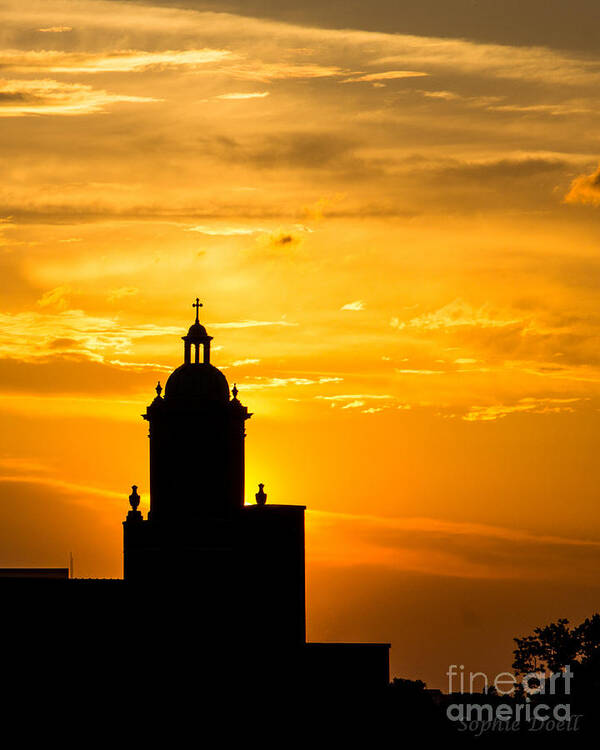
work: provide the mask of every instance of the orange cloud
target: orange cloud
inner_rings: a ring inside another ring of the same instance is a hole
[[[365,304],[363,300],[356,300],[356,301],[344,304],[340,309],[342,311],[361,311],[365,309]]]
[[[581,400],[578,398],[525,397],[519,400],[516,404],[508,405],[478,406],[472,406],[463,418],[465,421],[491,421],[503,418],[510,414],[526,412],[530,413],[543,414],[565,412],[573,412],[573,404]]]
[[[105,106],[119,102],[147,103],[160,101],[154,98],[115,94],[102,90],[95,89],[87,85],[45,80],[0,80],[0,117],[16,117],[30,115],[81,115],[104,111]]]
[[[569,579],[571,573],[567,561],[578,564],[578,574],[591,583],[596,577],[595,569],[600,558],[600,542],[596,540],[544,534],[487,524],[418,517],[380,517],[308,510],[307,516],[309,560],[334,566],[372,566],[448,577],[498,579]]]
[[[424,72],[400,70],[393,70],[391,71],[385,71],[361,75],[347,78],[342,81],[343,83],[356,82],[372,82],[386,80],[392,80],[419,77],[426,77],[430,74]]]
[[[36,31],[43,33],[63,33],[68,32],[74,30],[69,26],[50,26],[52,27],[40,28]]]
[[[169,50],[154,52],[139,50],[115,50],[109,54],[103,53],[69,52],[54,50],[0,50],[0,67],[20,72],[89,73],[137,72],[151,69],[192,68],[223,60],[232,56],[229,51],[213,49]]]
[[[573,180],[569,190],[564,199],[564,202],[574,204],[578,203],[592,205],[600,205],[600,165],[593,173],[581,175]]]
[[[132,341],[150,337],[180,335],[180,328],[149,325],[130,327],[121,323],[117,318],[88,316],[81,310],[65,309],[67,288],[59,287],[44,294],[39,303],[45,310],[54,308],[57,312],[44,312],[0,313],[0,356],[7,358],[34,361],[64,349],[65,344],[70,351],[77,351],[80,355],[97,362],[103,362],[107,354],[114,355],[131,352]],[[30,342],[36,340],[36,348],[32,351]]]
[[[391,320],[391,326],[400,330],[410,328],[432,330],[469,326],[487,328],[503,327],[513,325],[523,321],[519,319],[506,317],[492,310],[489,305],[483,305],[476,309],[473,306],[461,299],[457,299],[439,309],[405,321],[401,321],[396,317]]]
[[[137,295],[139,293],[139,289],[135,287],[126,286],[113,289],[109,294],[107,298],[109,302],[113,302],[124,298]]]
[[[67,309],[69,305],[68,296],[72,290],[67,286],[61,286],[45,292],[37,302],[38,305],[43,308],[54,308],[57,310],[62,311]]]
[[[284,378],[279,377],[267,378],[262,376],[257,378],[252,383],[244,382],[243,386],[244,390],[258,390],[266,388],[273,388],[286,387],[291,385],[300,386],[307,386],[332,383],[341,382],[343,379],[339,377],[332,377],[324,376],[317,379],[309,378],[292,377]]]
[[[249,93],[231,93],[218,95],[215,99],[222,100],[243,100],[261,98],[265,98],[269,96],[269,92],[253,92]]]

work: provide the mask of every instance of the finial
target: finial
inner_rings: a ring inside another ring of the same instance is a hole
[[[237,399],[238,391],[237,386],[234,382],[234,385],[232,391],[233,399]]]
[[[136,511],[140,503],[140,497],[137,492],[137,486],[132,484],[132,492],[129,498],[130,503],[133,510]]]
[[[255,494],[256,501],[258,506],[264,506],[266,502],[267,498],[267,494],[263,492],[264,484],[260,482],[258,486],[260,491]]]
[[[195,323],[198,324],[199,322],[199,308],[203,306],[202,302],[201,304],[198,297],[197,296],[195,303],[193,303],[192,307],[196,308],[196,314]]]
[[[156,387],[156,392],[158,397],[160,398],[163,389],[159,380]]]

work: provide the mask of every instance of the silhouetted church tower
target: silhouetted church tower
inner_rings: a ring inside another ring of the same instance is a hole
[[[151,501],[149,519],[168,521],[206,517],[225,517],[244,506],[244,452],[245,422],[251,415],[238,399],[235,386],[231,399],[227,381],[223,373],[210,363],[210,338],[198,318],[198,310],[201,305],[196,299],[196,320],[184,338],[184,363],[171,374],[166,383],[164,399],[159,383],[156,396],[143,418],[149,421],[150,455],[150,487]]]
[[[132,508],[124,524],[124,580],[193,592],[205,613],[201,620],[202,628],[221,632],[233,622],[244,622],[245,633],[298,644],[305,642],[304,506],[268,505],[261,485],[256,505],[244,506],[244,457],[245,423],[251,415],[238,399],[235,385],[231,394],[225,375],[210,362],[210,337],[198,319],[199,300],[195,300],[196,319],[184,337],[184,361],[167,379],[163,397],[161,385],[143,417],[149,422],[150,460],[150,509],[147,520],[141,516],[136,486],[130,498]]]

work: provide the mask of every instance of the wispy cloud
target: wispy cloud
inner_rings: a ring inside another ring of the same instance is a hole
[[[71,26],[66,26],[54,26],[43,28],[36,29],[38,32],[47,33],[63,33],[68,32],[73,30]]]
[[[81,498],[82,495],[87,496],[98,497],[113,501],[122,502],[124,493],[103,489],[93,486],[80,484],[60,479],[35,475],[0,475],[0,482],[15,483],[28,483],[37,484],[62,490],[67,492],[75,498]]]
[[[60,310],[63,297],[63,290],[52,290],[50,300],[58,310],[54,312],[45,312],[0,313],[0,356],[28,361],[46,357],[54,353],[67,350],[76,352],[81,356],[97,362],[104,362],[107,353],[130,353],[134,341],[151,337],[181,335],[180,329],[175,327],[163,327],[152,325],[143,325],[135,327],[125,325],[116,318],[90,316],[81,310],[72,309]],[[36,342],[35,348],[30,345],[32,341]]]
[[[395,405],[395,398],[388,394],[339,394],[330,396],[320,395],[314,397],[315,399],[329,402],[331,407],[338,407],[342,410],[356,410],[360,409],[362,414],[373,414],[378,413]],[[367,408],[362,408],[370,401],[380,402],[381,406],[367,406]],[[406,408],[402,406],[398,408]]]
[[[50,80],[0,80],[0,117],[15,117],[33,115],[84,115],[102,111],[109,105],[122,102],[139,103],[148,103],[160,101],[154,98],[110,93],[87,85],[61,82]]]
[[[248,236],[258,234],[262,234],[269,235],[271,244],[280,245],[290,244],[294,241],[293,232],[312,233],[312,229],[306,225],[297,223],[293,225],[291,230],[287,229],[279,229],[269,228],[262,226],[240,226],[198,225],[185,228],[185,231],[195,232],[209,236],[219,237],[221,236],[225,237]]]
[[[391,320],[391,326],[400,330],[410,328],[432,330],[470,326],[489,328],[503,327],[522,322],[520,318],[505,317],[495,311],[487,304],[476,308],[461,299],[457,299],[437,310],[413,318],[407,321],[403,321],[396,317]]]
[[[0,67],[19,73],[37,73],[86,74],[136,72],[184,69],[190,71],[210,70],[217,66],[218,71],[232,79],[265,82],[281,79],[317,79],[348,75],[350,71],[335,65],[252,59],[227,49],[200,48],[194,49],[149,51],[137,49],[115,50],[109,53],[71,52],[56,50],[28,50],[10,49],[0,50]],[[236,98],[241,96],[234,91]]]
[[[394,370],[399,374],[412,375],[438,375],[443,374],[446,372],[443,370],[417,369],[398,369]]]
[[[361,407],[365,405],[365,402],[360,400],[355,400],[345,404],[345,405],[340,408],[345,409],[352,409]]]
[[[342,81],[343,83],[360,82],[372,82],[392,80],[421,77],[425,77],[429,75],[428,73],[424,72],[401,70],[392,70],[390,71],[384,71],[359,75],[347,78]]]
[[[66,310],[69,305],[69,296],[72,290],[67,286],[61,286],[45,292],[40,299],[37,300],[37,305],[43,308],[54,308],[57,310]]]
[[[269,62],[258,60],[254,61],[246,61],[241,64],[227,66],[226,73],[232,77],[266,83],[274,80],[315,79],[335,78],[350,72],[336,65],[328,65],[308,63]]]
[[[106,361],[107,363],[114,366],[137,372],[146,370],[170,372],[174,369],[169,365],[163,365],[151,362],[143,362],[125,361],[117,359],[111,359]]]
[[[394,398],[388,394],[340,394],[336,395],[326,396],[321,395],[314,397],[323,400],[335,402],[338,401],[352,401],[369,399],[388,400]]]
[[[596,206],[600,204],[600,165],[593,173],[589,174],[580,175],[572,181],[570,188],[564,199],[566,203],[576,203],[592,205]]]
[[[409,64],[437,72],[444,69],[462,73],[483,75],[512,80],[545,81],[556,84],[577,83],[591,83],[599,77],[596,61],[541,47],[533,47],[487,44],[458,39],[442,39],[434,37],[399,35],[395,38],[389,34],[390,46],[398,47],[398,52],[377,57],[371,61],[373,65],[381,66]]]
[[[17,72],[32,72],[93,74],[98,73],[139,72],[151,69],[187,68],[192,69],[211,63],[220,62],[233,56],[230,51],[214,49],[169,50],[152,52],[140,50],[116,50],[110,53],[67,52],[55,50],[12,50],[0,50],[0,68]]]
[[[445,90],[433,91],[423,90],[419,92],[426,98],[438,99],[446,101],[455,101],[464,99],[464,97],[460,95],[455,92]]]
[[[341,311],[361,311],[365,309],[365,304],[363,300],[358,300],[353,302],[347,303],[340,308]]]
[[[258,390],[266,388],[272,388],[285,387],[290,385],[299,386],[308,386],[342,382],[343,378],[339,377],[332,377],[325,376],[318,378],[312,378],[292,377],[284,378],[276,377],[272,378],[262,377],[257,378],[252,382],[248,382],[244,381],[243,386],[244,390]]]
[[[215,99],[224,100],[236,100],[259,99],[265,98],[270,95],[267,90],[266,92],[237,93],[230,93],[218,95]]]
[[[594,577],[600,554],[600,542],[596,540],[534,533],[529,531],[485,524],[418,517],[381,517],[308,510],[307,523],[311,540],[309,556],[313,561],[342,566],[368,565],[460,578],[498,578],[511,579],[527,577],[532,580],[560,577],[565,574],[565,560],[572,560],[577,563],[578,574],[582,574],[584,558],[586,576]],[[548,560],[556,560],[554,565],[549,566]]]
[[[226,226],[218,227],[213,227],[205,225],[197,225],[192,227],[188,227],[185,231],[195,232],[211,236],[240,236],[251,235],[261,233],[266,233],[270,231],[269,229],[262,227],[249,227],[245,226],[239,227]]]
[[[472,406],[462,418],[466,421],[493,421],[517,413],[527,413],[544,414],[574,411],[573,405],[580,401],[580,398],[560,398],[526,397],[511,405],[505,405],[501,404],[485,406]]]
[[[550,104],[520,105],[515,104],[493,105],[488,106],[488,109],[497,112],[513,112],[525,114],[539,115],[562,116],[582,115],[591,113],[594,110],[581,104],[561,103],[554,103]]]
[[[39,461],[33,458],[14,456],[0,456],[0,468],[20,472],[40,472],[44,473],[48,471],[50,467],[46,464]]]
[[[119,287],[111,290],[107,297],[108,301],[112,302],[129,297],[137,295],[139,293],[139,289],[137,287],[127,286]]]

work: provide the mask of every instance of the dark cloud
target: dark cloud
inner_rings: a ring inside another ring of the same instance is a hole
[[[529,363],[531,369],[541,370],[542,366],[547,373],[565,371],[571,367],[600,365],[600,353],[597,348],[597,341],[600,324],[581,318],[577,321],[565,322],[552,329],[545,320],[536,327],[535,323],[526,321],[522,323],[500,328],[490,329],[466,326],[461,331],[446,331],[444,340],[449,343],[468,347],[489,364],[499,364],[507,361]]]
[[[422,164],[408,165],[413,187],[413,198],[429,199],[429,209],[435,209],[434,197],[437,204],[462,213],[477,210],[505,211],[508,207],[521,211],[553,210],[560,209],[560,195],[574,171],[574,164],[567,159],[533,157],[522,159],[508,158],[476,162],[449,160]]]
[[[383,566],[404,570],[417,570],[443,576],[474,578],[569,579],[576,568],[580,581],[594,582],[597,578],[595,571],[600,560],[600,540],[586,534],[583,538],[569,538],[560,534],[546,535],[513,528],[424,518],[416,519],[335,516],[331,514],[320,529],[318,524],[311,531],[316,540],[316,545],[329,550],[331,564],[344,564],[348,550],[353,550],[352,555],[362,560],[369,556]],[[320,536],[325,533],[325,541],[321,543]]]
[[[277,237],[273,240],[275,244],[282,245],[282,246],[288,244],[292,243],[294,241],[294,237],[293,236],[289,234],[284,234],[286,235],[281,235]]]
[[[255,205],[243,204],[228,204],[223,202],[218,206],[210,205],[206,207],[191,206],[187,207],[168,207],[156,205],[138,205],[123,209],[108,205],[71,205],[64,203],[56,205],[42,203],[28,208],[13,204],[0,204],[0,212],[10,213],[16,225],[42,225],[73,226],[119,220],[129,220],[154,222],[158,221],[189,222],[203,220],[221,220],[225,219],[246,220],[254,220],[263,219],[289,221],[306,218],[303,212],[292,206],[279,208],[267,203]],[[389,199],[364,203],[356,208],[333,208],[328,210],[327,215],[335,218],[372,217],[397,217],[409,219],[421,214],[421,211],[399,208],[397,203]]]
[[[49,348],[56,350],[71,350],[82,349],[83,347],[82,343],[74,339],[68,338],[57,338],[52,341],[48,344]]]
[[[557,159],[530,158],[526,159],[504,159],[483,163],[462,163],[433,170],[436,180],[448,180],[471,181],[475,182],[479,185],[484,185],[491,182],[521,180],[560,173],[572,169],[573,165],[566,161]]]
[[[137,393],[147,391],[151,394],[153,385],[158,378],[164,378],[164,372],[147,368],[142,373],[123,367],[107,365],[91,361],[83,356],[74,354],[59,354],[31,362],[25,362],[13,359],[0,359],[0,389],[4,393],[61,394],[110,394]],[[76,348],[70,346],[67,339],[55,339],[51,346],[57,350]]]
[[[289,248],[300,243],[302,238],[298,235],[290,233],[280,233],[274,235],[270,237],[270,243],[273,247],[280,248]]]
[[[375,175],[381,171],[381,166],[377,161],[362,159],[354,153],[359,145],[357,141],[346,136],[330,132],[289,132],[277,134],[272,134],[259,138],[244,140],[221,136],[206,139],[200,144],[205,151],[222,160],[251,165],[260,169],[283,169],[288,170],[292,168],[326,171],[330,173],[350,172],[356,178]]]
[[[0,213],[10,213],[16,225],[60,225],[69,226],[83,224],[90,224],[117,219],[126,220],[150,221],[165,220],[186,222],[201,219],[247,218],[258,219],[278,219],[289,216],[269,205],[228,204],[224,203],[217,207],[212,205],[205,208],[196,206],[173,207],[154,205],[137,205],[121,208],[108,204],[70,204],[65,202],[56,204],[44,203],[28,206],[16,204],[0,204]]]
[[[146,0],[137,0],[142,4],[177,8],[229,12],[255,17],[339,29],[358,29],[391,33],[460,38],[483,42],[528,46],[539,45],[564,49],[596,52],[598,46],[597,29],[600,24],[600,7],[596,0],[532,0],[451,0],[374,0],[366,4],[361,0],[330,0],[326,4],[320,0],[238,0],[158,0],[151,3]]]
[[[0,105],[4,102],[12,103],[15,102],[25,102],[29,103],[33,101],[37,101],[37,98],[33,97],[22,92],[0,92]]]

